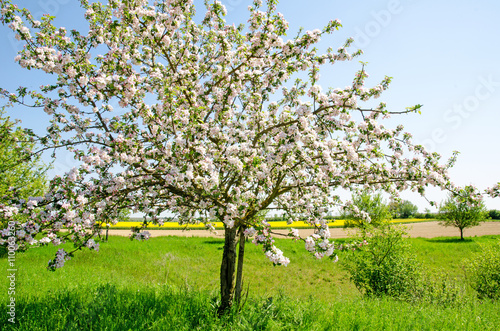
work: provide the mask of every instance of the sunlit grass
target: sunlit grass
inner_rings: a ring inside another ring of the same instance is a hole
[[[469,295],[459,306],[441,306],[433,304],[400,302],[387,298],[363,298],[349,280],[344,270],[342,252],[338,264],[328,260],[317,260],[305,251],[303,242],[277,238],[276,244],[292,262],[286,267],[273,267],[262,252],[262,247],[247,243],[244,270],[244,283],[250,294],[242,313],[220,320],[214,314],[218,299],[219,269],[224,241],[218,238],[180,237],[174,236],[156,237],[144,242],[132,241],[123,237],[111,236],[108,242],[102,242],[100,252],[82,250],[66,263],[65,267],[54,272],[47,271],[45,267],[59,247],[49,246],[33,248],[24,253],[16,254],[16,308],[18,324],[10,329],[6,313],[0,316],[2,330],[226,330],[479,330],[500,330],[499,302],[480,301]],[[480,245],[497,240],[500,236],[469,237],[464,241],[446,237],[429,239],[412,237],[409,241],[425,269],[438,277],[458,278],[461,283],[465,281],[461,267],[463,259],[480,250]],[[0,302],[3,307],[9,298],[6,290],[0,292]],[[0,268],[8,270],[8,259],[1,258]],[[8,278],[4,277],[0,281],[0,288],[8,288]],[[66,250],[72,245],[64,244]]]
[[[109,242],[101,243],[99,253],[85,249],[76,253],[72,259],[66,262],[65,267],[54,272],[47,272],[46,265],[60,247],[49,246],[33,248],[24,253],[16,254],[16,267],[19,271],[16,276],[19,283],[19,292],[29,295],[35,295],[52,290],[56,287],[70,288],[76,286],[111,283],[120,286],[135,286],[139,287],[143,284],[165,284],[177,286],[188,285],[198,289],[209,290],[217,289],[219,282],[219,270],[224,242],[223,238],[212,238],[165,236],[152,238],[144,242],[132,241],[127,238],[118,236],[109,236]],[[327,259],[317,260],[304,249],[304,243],[286,239],[276,239],[276,244],[292,262],[286,267],[274,267],[264,255],[261,246],[256,246],[249,241],[246,246],[244,270],[244,283],[253,295],[270,295],[280,290],[291,296],[304,299],[319,293],[325,299],[358,297],[359,293],[349,281],[347,275],[343,269],[343,253],[339,253],[339,263],[334,263]],[[471,237],[464,241],[446,237],[429,239],[423,238],[410,238],[409,240],[418,258],[426,269],[437,276],[442,274],[463,279],[462,261],[481,249],[479,244],[495,241],[499,236]],[[1,258],[0,267],[7,271],[7,258]],[[8,287],[8,280],[5,276],[0,282],[0,288],[3,284]],[[65,244],[67,250],[71,249],[73,245]],[[8,293],[0,292],[0,299]],[[346,240],[336,239],[337,244]]]
[[[476,300],[452,307],[445,307],[428,304],[413,304],[386,298],[358,298],[351,300],[342,299],[322,302],[313,297],[305,301],[280,293],[265,297],[250,297],[241,313],[232,312],[220,319],[216,316],[214,307],[217,300],[217,293],[185,288],[176,289],[170,286],[146,286],[139,288],[122,288],[112,285],[97,286],[76,288],[68,291],[56,291],[29,299],[21,298],[16,306],[20,312],[17,318],[19,324],[12,326],[6,320],[7,314],[0,315],[1,330],[117,330],[201,330],[205,331],[220,330],[367,330],[498,330],[500,319],[497,303],[490,301],[480,302]]]

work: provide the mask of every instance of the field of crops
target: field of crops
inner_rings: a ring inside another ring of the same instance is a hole
[[[150,224],[147,228],[156,229],[186,229],[184,228],[193,229],[203,229],[207,227],[202,223],[196,224],[184,225],[180,225],[176,222],[165,222],[162,226]],[[310,224],[303,222],[296,222],[290,225],[285,221],[269,221],[270,226],[275,229],[296,228],[311,228]],[[142,225],[144,223],[141,221],[134,220],[132,221],[117,222],[117,224],[109,226],[110,228],[117,229],[128,229],[132,227],[137,227]],[[390,222],[397,223],[411,223],[435,221],[431,219],[422,219],[411,218],[407,219],[395,219]],[[327,224],[331,227],[343,227],[345,222],[344,220],[332,220]],[[217,229],[223,229],[223,222],[212,222],[211,224]]]

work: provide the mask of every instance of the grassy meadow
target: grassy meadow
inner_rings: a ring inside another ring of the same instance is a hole
[[[467,285],[462,261],[481,249],[479,245],[497,240],[500,236],[473,237],[461,242],[453,238],[409,239],[421,262],[434,278],[455,280],[465,293],[461,302],[448,305],[422,302],[410,303],[387,298],[364,298],[351,283],[342,267],[342,252],[338,263],[315,259],[304,250],[303,243],[287,239],[276,240],[277,244],[292,261],[287,267],[274,267],[262,253],[261,248],[249,243],[245,254],[244,282],[249,294],[245,305],[240,314],[233,313],[219,320],[215,315],[218,297],[219,268],[224,240],[212,238],[156,237],[145,242],[131,241],[127,238],[111,236],[108,242],[101,243],[100,252],[84,250],[77,253],[63,268],[51,273],[45,267],[59,247],[38,247],[16,255],[16,325],[11,325],[5,313],[0,315],[0,329],[5,330],[329,330],[335,329],[354,330],[496,330],[500,329],[500,302],[478,300]],[[4,308],[9,300],[8,291],[9,281],[4,275],[0,300]],[[3,270],[9,269],[7,258],[3,257],[0,261]]]

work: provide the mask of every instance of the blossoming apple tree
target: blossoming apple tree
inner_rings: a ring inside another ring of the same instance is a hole
[[[367,73],[362,65],[349,87],[323,89],[318,85],[320,66],[352,59],[361,52],[349,53],[350,40],[337,49],[319,53],[313,46],[342,25],[338,20],[331,21],[321,30],[306,31],[287,39],[288,22],[276,10],[277,0],[255,0],[250,8],[247,26],[228,25],[224,19],[225,9],[218,1],[207,2],[205,17],[196,21],[193,0],[159,0],[152,5],[147,0],[109,0],[106,4],[85,0],[80,0],[90,30],[85,33],[54,26],[52,17],[45,16],[38,20],[8,0],[1,0],[1,21],[26,43],[15,60],[22,68],[42,70],[53,76],[50,83],[23,95],[3,91],[10,103],[27,103],[29,99],[53,118],[46,135],[37,136],[43,150],[65,148],[73,153],[79,166],[51,181],[48,193],[40,200],[19,201],[1,206],[2,217],[9,220],[9,228],[2,232],[3,240],[15,237],[16,249],[22,250],[34,243],[56,245],[70,240],[79,248],[99,249],[94,238],[104,223],[114,222],[123,209],[145,214],[145,223],[162,223],[161,212],[170,212],[182,224],[204,222],[208,228],[215,218],[223,222],[225,241],[220,272],[221,312],[230,307],[240,297],[245,236],[254,236],[254,243],[262,245],[265,255],[276,265],[286,265],[290,262],[274,244],[272,230],[257,216],[272,209],[283,211],[290,223],[304,221],[317,228],[316,234],[304,239],[306,249],[318,258],[336,255],[324,217],[331,208],[346,205],[336,194],[337,189],[353,190],[371,188],[395,194],[407,189],[423,193],[427,185],[452,187],[446,172],[453,162],[441,164],[439,155],[426,152],[424,148],[411,142],[411,135],[401,127],[387,128],[380,123],[392,114],[416,112],[420,105],[400,111],[389,111],[384,103],[365,108],[366,102],[379,97],[391,81],[387,77],[373,87],[364,86]],[[53,269],[62,266],[73,253],[60,250],[48,266]],[[28,223],[14,220],[18,212],[30,215]],[[136,229],[135,239],[148,239],[144,229]],[[299,238],[298,230],[291,229],[290,235]]]

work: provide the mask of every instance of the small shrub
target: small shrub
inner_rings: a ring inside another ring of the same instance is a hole
[[[481,251],[475,254],[470,260],[466,262],[466,272],[472,287],[477,293],[479,298],[483,298],[500,299],[500,239],[494,244],[482,246]]]
[[[464,286],[455,280],[450,280],[445,276],[441,275],[436,278],[425,272],[414,254],[410,245],[405,237],[406,233],[404,226],[385,224],[377,229],[373,227],[362,230],[350,238],[361,244],[353,245],[356,249],[351,249],[344,258],[344,267],[348,272],[351,280],[361,293],[367,296],[387,296],[410,302],[425,302],[442,306],[461,305],[468,301]]]
[[[405,227],[385,224],[379,228],[369,227],[361,231],[351,238],[359,242],[367,242],[346,255],[344,267],[348,272],[353,283],[362,293],[368,296],[379,296],[386,295],[408,301],[412,301],[419,297],[422,276],[421,267],[412,251],[405,237]]]

